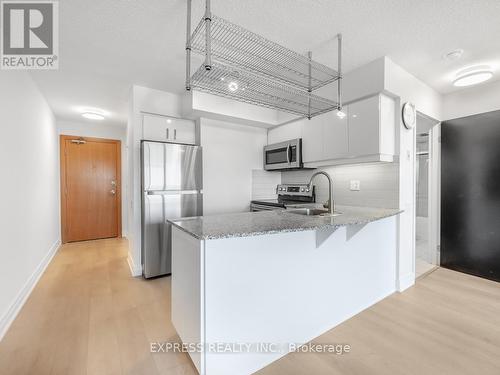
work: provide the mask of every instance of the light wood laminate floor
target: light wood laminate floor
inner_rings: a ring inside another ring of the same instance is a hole
[[[137,278],[131,278],[126,259],[127,241],[113,239],[64,245],[55,257],[0,345],[0,374],[65,374],[146,374],[193,375],[197,372],[186,354],[150,354],[150,341],[179,341],[170,320],[170,277],[147,281]],[[422,375],[471,374],[500,375],[500,284],[444,269],[439,269],[417,281],[417,285],[402,293],[393,295],[316,339],[315,343],[342,343],[351,345],[351,352],[345,355],[292,353],[258,372],[259,375],[332,375],[411,374]]]

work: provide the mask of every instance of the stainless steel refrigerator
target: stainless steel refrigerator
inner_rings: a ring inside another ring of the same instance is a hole
[[[142,174],[142,261],[143,277],[148,278],[171,274],[171,225],[166,223],[167,219],[196,216],[201,216],[203,203],[202,188],[202,147],[159,142],[142,141],[141,146]]]

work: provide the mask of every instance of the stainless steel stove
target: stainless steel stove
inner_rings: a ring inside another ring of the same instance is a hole
[[[311,189],[307,184],[281,184],[277,186],[276,190],[278,197],[277,199],[253,200],[251,202],[251,212],[270,210],[279,210],[291,208],[301,207],[315,203],[315,190],[313,185]]]

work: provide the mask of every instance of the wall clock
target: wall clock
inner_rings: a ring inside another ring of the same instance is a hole
[[[409,102],[405,102],[403,106],[402,111],[402,117],[404,126],[408,129],[413,129],[416,124],[416,110],[415,105]]]

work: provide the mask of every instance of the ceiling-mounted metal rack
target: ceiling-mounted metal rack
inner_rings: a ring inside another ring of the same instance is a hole
[[[236,70],[231,67],[212,61],[211,69],[207,71],[203,65],[198,68],[191,78],[191,87],[202,91],[248,103],[265,107],[272,108],[291,113],[300,116],[305,116],[310,114],[312,117],[322,113],[327,112],[339,105],[335,102],[321,97],[266,78],[247,71]]]
[[[210,0],[206,0],[205,14],[191,35],[191,0],[187,0],[186,79],[186,90],[195,89],[249,103],[288,112],[303,117],[309,118],[325,112],[342,108],[341,99],[341,59],[342,37],[338,34],[338,66],[336,70],[312,60],[310,52],[304,56],[219,17],[211,13]],[[337,82],[337,102],[311,94],[315,89]],[[204,55],[204,62],[191,77],[191,51]]]

